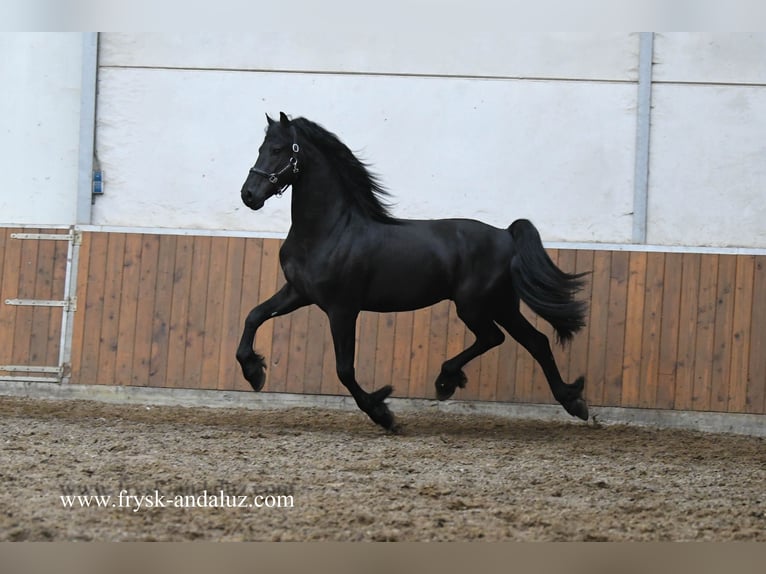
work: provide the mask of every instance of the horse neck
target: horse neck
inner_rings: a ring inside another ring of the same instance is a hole
[[[300,232],[301,235],[318,239],[328,236],[352,219],[352,213],[349,205],[343,196],[342,183],[333,177],[330,169],[327,164],[312,164],[307,167],[301,178],[293,184],[291,207],[291,231]]]

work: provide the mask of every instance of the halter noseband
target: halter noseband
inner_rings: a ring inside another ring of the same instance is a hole
[[[299,174],[298,159],[297,155],[300,150],[300,147],[297,142],[297,135],[294,126],[291,126],[293,138],[292,150],[293,154],[288,160],[287,164],[279,170],[274,172],[267,172],[253,166],[249,171],[266,178],[273,185],[277,187],[277,190],[274,194],[280,197],[284,192],[293,182],[285,183],[280,181],[283,175],[287,173],[291,170],[293,174]]]

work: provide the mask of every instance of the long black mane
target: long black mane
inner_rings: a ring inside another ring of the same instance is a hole
[[[390,210],[391,205],[386,199],[390,195],[380,182],[377,176],[369,171],[368,165],[357,158],[354,154],[336,135],[317,124],[303,117],[299,117],[292,120],[300,139],[305,138],[323,152],[326,160],[334,166],[336,174],[342,179],[344,193],[349,203],[355,208],[357,212],[376,221],[387,223],[398,223],[397,219],[391,215]]]

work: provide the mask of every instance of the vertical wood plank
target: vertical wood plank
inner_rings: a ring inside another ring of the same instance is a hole
[[[136,308],[136,322],[131,371],[131,385],[144,386],[149,384],[152,343],[154,324],[154,304],[157,293],[156,287],[160,239],[160,235],[141,235],[141,257],[139,273],[138,298]]]
[[[395,316],[395,328],[392,371],[392,383],[399,396],[403,396],[410,397],[410,370],[414,315],[411,311],[406,313],[397,313]]]
[[[212,237],[210,248],[210,262],[207,280],[207,291],[205,317],[204,340],[202,344],[201,381],[204,388],[217,389],[220,382],[219,373],[220,345],[223,320],[223,314],[226,273],[228,240],[224,237]]]
[[[153,387],[166,387],[167,367],[168,363],[169,331],[173,291],[177,236],[171,235],[160,235],[158,258],[156,284],[156,294],[154,300],[149,379],[149,385]]]
[[[61,298],[65,293],[65,289],[67,270],[67,259],[69,247],[69,242],[63,241],[56,241],[54,257],[53,278],[52,293],[55,298]],[[58,364],[61,335],[61,322],[63,310],[53,317],[50,323],[48,338],[48,356],[45,364],[54,365]],[[62,232],[67,234],[69,230]]]
[[[760,414],[766,414],[766,296],[766,256],[757,256],[754,261],[753,298],[753,305],[751,313],[750,340],[746,405],[746,412]]]
[[[572,271],[578,273],[590,273],[584,277],[585,283],[583,289],[577,296],[578,300],[587,302],[589,307],[586,317],[586,327],[576,335],[570,345],[567,368],[565,369],[567,382],[571,382],[588,371],[588,361],[591,325],[590,317],[592,313],[593,299],[592,295],[594,275],[594,252],[590,250],[576,250],[575,255],[575,263]],[[586,379],[586,386],[585,395],[587,399],[591,382]]]
[[[33,327],[35,307],[19,306],[17,310],[11,362],[17,365],[38,364],[37,356],[31,359],[30,354],[35,342]],[[21,254],[16,297],[21,298],[35,298],[35,291],[37,275],[37,266],[39,246],[40,241],[28,240],[18,240],[21,244]],[[26,230],[27,232],[36,232],[40,230]]]
[[[683,254],[675,253],[666,253],[665,257],[664,280],[661,307],[659,314],[660,328],[659,339],[657,381],[656,397],[653,403],[653,408],[672,409],[675,403],[676,381],[679,362],[679,343],[681,298],[683,275]]]
[[[30,307],[29,340],[29,348],[27,356],[23,358],[19,364],[47,365],[46,361],[47,353],[48,327],[51,321],[52,309],[48,307]],[[52,299],[51,285],[53,268],[52,263],[55,246],[53,241],[45,240],[24,240],[25,243],[37,243],[37,254],[33,266],[36,270],[33,287],[29,295],[32,299]],[[56,315],[60,317],[60,310],[56,308]],[[60,294],[55,298],[61,298]]]
[[[719,255],[706,254],[701,260],[699,286],[697,322],[696,329],[697,334],[695,349],[694,372],[694,382],[692,390],[692,406],[694,410],[709,410],[710,406],[711,383],[712,377],[712,361],[714,349],[714,333],[716,310],[718,269]]]
[[[695,365],[695,353],[697,334],[697,322],[701,258],[701,254],[685,253],[682,257],[682,279],[679,314],[678,363],[676,377],[674,409],[687,410],[692,409]]]
[[[179,236],[177,240],[173,276],[173,292],[169,314],[167,364],[167,372],[165,385],[172,388],[190,388],[189,383],[184,376],[187,336],[191,286],[194,238],[190,236]]]
[[[123,277],[126,236],[121,233],[109,233],[107,238],[108,242],[105,275],[103,281],[103,309],[102,314],[99,359],[97,379],[97,384],[113,385],[115,380],[115,371],[117,360],[117,353],[119,342],[120,302]]]
[[[428,354],[427,370],[425,375],[426,385],[430,387],[429,391],[433,392],[433,384],[441,370],[441,366],[446,358],[446,353],[448,336],[449,316],[449,303],[446,301],[442,301],[431,307],[431,317],[429,333]],[[476,381],[477,387],[480,381]]]
[[[241,337],[245,319],[250,309],[259,303],[262,260],[263,250],[263,239],[255,238],[247,238],[245,242],[242,282],[240,293],[239,309],[236,319],[236,341],[231,342],[237,346]],[[226,357],[222,354],[220,359],[231,361],[232,374],[233,380],[230,387],[235,390],[251,391],[253,387],[243,378],[239,365],[236,361],[236,347],[229,350],[230,356]]]
[[[609,300],[611,268],[611,251],[595,251],[593,255],[593,272],[590,278],[591,290],[588,335],[587,374],[585,394],[589,404],[602,405],[604,394],[604,383],[606,372],[607,351],[606,346],[610,304]]]
[[[121,385],[129,385],[133,384],[132,375],[133,357],[135,353],[136,330],[138,317],[137,312],[138,307],[143,238],[141,234],[127,234],[125,238],[125,247],[123,260],[122,281],[120,289],[120,317],[118,331],[114,384]]]
[[[392,382],[395,329],[396,319],[396,313],[386,313],[380,315],[378,321],[378,330],[376,336],[375,362],[374,373],[375,387],[378,388],[387,385],[393,385],[394,381]],[[403,396],[400,389],[394,386],[394,396]]]
[[[262,245],[261,266],[257,298],[244,311],[245,316],[250,310],[274,295],[278,291],[280,273],[279,252],[280,242],[276,239],[264,239]],[[257,331],[254,345],[255,351],[264,356],[267,365],[271,364],[274,324],[275,320],[267,320]],[[267,370],[267,386],[272,373]],[[243,316],[241,322],[245,320]]]
[[[753,309],[755,256],[743,255],[736,257],[736,271],[731,349],[731,361],[728,382],[727,412],[743,413],[747,411],[748,368],[751,342],[750,327],[753,321],[752,314]]]
[[[97,377],[99,362],[99,353],[101,346],[101,329],[104,295],[104,281],[106,273],[106,267],[108,240],[108,234],[102,233],[95,233],[91,235],[88,263],[86,300],[83,309],[84,318],[80,375],[80,384],[95,384],[99,382]],[[83,302],[78,296],[78,309]]]
[[[268,391],[281,392],[286,392],[287,374],[289,352],[290,336],[293,314],[287,314],[266,322],[263,326],[271,326],[273,335],[271,342],[271,356],[266,358],[268,363],[270,372],[267,376]],[[278,289],[282,287],[286,282],[281,267],[278,267],[277,284]]]
[[[639,403],[640,386],[647,383],[641,377],[643,349],[642,349],[646,294],[647,290],[647,279],[646,275],[648,254],[644,252],[630,252],[629,257],[629,273],[627,289],[627,302],[625,330],[621,401],[621,406],[630,407],[636,407]]]
[[[728,403],[728,390],[731,359],[734,304],[734,294],[736,275],[736,256],[728,255],[721,255],[719,259],[717,302],[715,321],[713,363],[712,367],[711,396],[710,409],[716,411],[725,411]]]
[[[319,394],[322,388],[323,366],[325,347],[326,335],[329,330],[329,325],[325,313],[318,307],[313,305],[308,308],[308,327],[306,355],[306,363],[304,377],[304,392],[311,394]]]
[[[606,357],[604,391],[602,404],[608,406],[621,406],[624,346],[627,312],[627,293],[629,273],[629,253],[615,250],[612,254],[610,273],[609,300],[609,313],[607,329]]]
[[[410,397],[433,397],[434,390],[427,387],[427,376],[430,335],[431,307],[415,311],[413,318],[411,354],[409,394]]]
[[[665,253],[651,253],[647,259],[646,286],[642,338],[642,355],[639,394],[639,406],[648,408],[655,407],[657,395],[660,334],[662,305],[664,286]]]
[[[208,277],[210,273],[211,237],[207,236],[199,236],[194,238],[192,259],[190,275],[189,308],[187,316],[185,351],[183,361],[183,378],[185,385],[191,388],[208,388],[202,377],[202,367],[206,326],[205,322],[208,294]]]
[[[363,389],[370,392],[376,389],[377,385],[374,379],[375,371],[375,351],[377,343],[378,314],[365,311],[360,313],[357,324],[356,359],[356,373],[357,381]]]
[[[286,375],[286,383],[285,388],[287,392],[294,393],[304,393],[304,381],[306,366],[306,355],[309,325],[308,316],[308,308],[303,308],[295,311],[291,315],[291,329],[289,341],[288,360]]]
[[[0,330],[0,358],[1,364],[12,364],[13,341],[16,334],[16,307],[4,303],[5,299],[18,297],[18,271],[20,267],[21,255],[21,241],[9,237],[16,231],[12,229],[4,229],[0,235],[0,240],[3,244],[2,257],[2,275],[0,279],[1,290],[0,295]]]
[[[82,365],[83,339],[85,328],[85,305],[87,301],[87,293],[92,233],[87,232],[82,234],[82,241],[80,247],[76,291],[78,299],[78,308],[74,315],[72,325],[72,345],[71,364],[72,376],[71,381],[78,384],[84,384],[81,374]],[[0,332],[2,332],[2,323],[0,323]]]
[[[221,334],[218,347],[218,389],[232,390],[241,375],[241,371],[235,359],[235,354],[241,332],[241,325],[240,308],[242,295],[245,251],[245,238],[237,237],[229,237],[227,248],[227,262],[224,280],[224,296],[223,300]]]

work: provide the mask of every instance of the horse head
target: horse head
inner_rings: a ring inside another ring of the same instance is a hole
[[[291,185],[296,181],[299,174],[298,155],[300,148],[298,144],[296,131],[291,121],[284,113],[280,111],[280,120],[276,121],[267,116],[267,125],[265,138],[259,149],[259,155],[241,189],[241,197],[244,204],[255,211],[264,206],[266,200],[275,195],[280,195]]]

